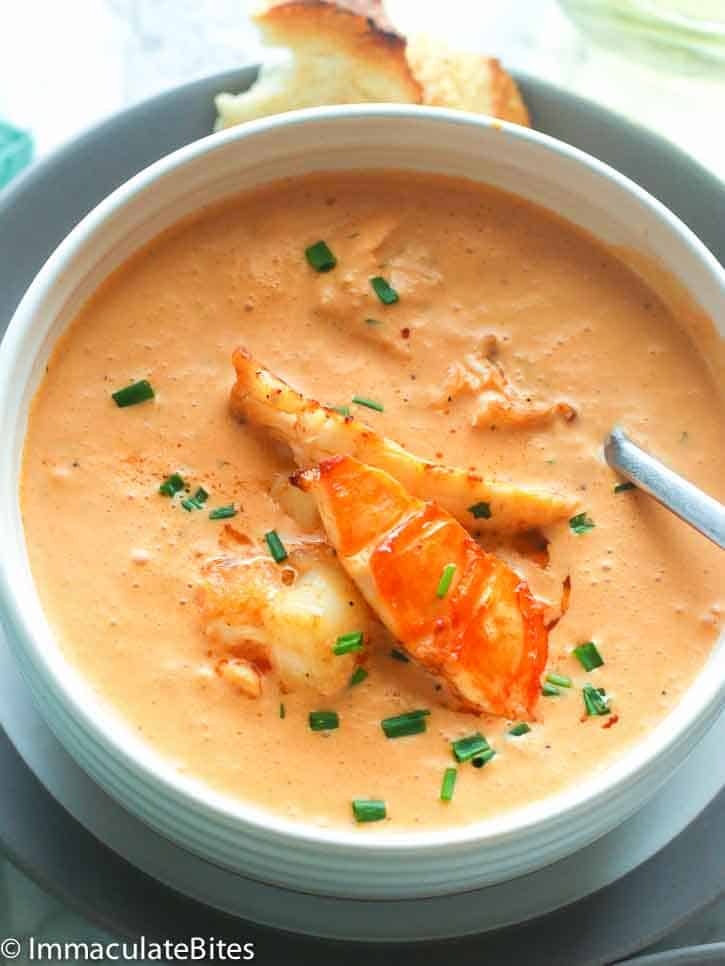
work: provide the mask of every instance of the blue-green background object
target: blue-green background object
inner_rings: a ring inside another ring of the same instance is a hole
[[[34,147],[33,140],[30,134],[0,120],[0,189],[32,161]]]

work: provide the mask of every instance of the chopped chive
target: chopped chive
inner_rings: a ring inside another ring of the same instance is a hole
[[[479,731],[469,736],[456,740],[452,742],[452,752],[457,761],[464,762],[489,750],[490,746],[485,738]]]
[[[547,681],[546,680],[542,686],[541,692],[543,696],[550,697],[559,696],[560,692],[559,688],[552,684]]]
[[[310,266],[318,272],[328,272],[336,266],[337,260],[329,247],[325,241],[321,240],[305,249],[305,256]]]
[[[345,417],[350,417],[351,413],[349,406],[342,405],[340,406],[335,406],[329,407],[334,411],[340,414]]]
[[[380,276],[376,276],[369,279],[371,285],[375,293],[383,304],[388,305],[394,304],[399,300],[399,296],[396,290],[388,283],[386,279]]]
[[[280,563],[288,558],[288,554],[276,530],[271,530],[264,535],[270,552],[275,562]]]
[[[403,651],[397,648],[392,648],[390,652],[390,656],[394,659],[402,663],[410,663],[410,658]]]
[[[339,717],[337,712],[333,711],[313,711],[309,713],[309,726],[312,731],[319,731],[334,730],[339,728]]]
[[[143,379],[112,393],[112,397],[118,407],[122,408],[138,404],[154,398],[155,394],[152,386],[147,380]]]
[[[374,318],[366,318],[365,323],[370,326],[378,326],[383,324],[382,321]]]
[[[471,764],[476,768],[481,768],[495,757],[496,753],[494,749],[489,748],[482,753],[474,756],[471,760]]]
[[[402,714],[398,716],[388,718],[381,720],[381,726],[387,738],[391,739],[418,734],[426,731],[426,717],[430,715],[430,711],[426,709],[421,709]]]
[[[229,504],[212,509],[209,513],[209,518],[212,520],[227,519],[235,516],[238,512],[233,504]]]
[[[203,505],[208,498],[208,494],[202,487],[198,487],[194,495],[181,501],[182,507],[189,512],[202,509]]]
[[[604,662],[594,642],[590,641],[582,644],[574,648],[573,653],[586,671],[591,671],[603,665]]]
[[[173,473],[162,482],[159,486],[158,492],[163,495],[170,497],[172,497],[178,492],[184,489],[185,483],[182,477],[177,473]]]
[[[445,597],[449,590],[456,569],[456,564],[448,563],[443,569],[436,591],[436,596],[441,599]]]
[[[280,703],[279,708],[279,715],[280,719],[284,719],[286,716],[286,709],[284,703]]]
[[[595,528],[596,525],[585,511],[570,518],[569,525],[572,531],[576,534],[583,534],[588,532]]]
[[[572,681],[569,677],[552,672],[546,675],[546,681],[555,686],[566,688],[570,688],[572,685]]]
[[[613,487],[613,491],[615,494],[631,490],[636,489],[635,484],[629,481],[617,484]]]
[[[335,655],[344,655],[356,651],[362,650],[363,644],[363,632],[352,632],[339,636],[332,648]]]
[[[475,519],[487,519],[491,518],[491,513],[490,504],[483,501],[481,501],[468,508],[468,512],[472,514]]]
[[[519,737],[524,735],[530,732],[531,730],[530,726],[525,722],[519,722],[509,729],[508,734],[514,737]]]
[[[355,686],[363,682],[368,676],[369,672],[361,666],[357,666],[350,677],[349,686]]]
[[[356,799],[352,801],[352,808],[355,819],[358,823],[372,822],[382,820],[386,818],[386,806],[384,801],[380,800],[374,800]]]
[[[384,412],[384,405],[374,400],[356,395],[352,397],[352,402],[358,405],[364,406],[379,412]]]
[[[609,699],[603,689],[596,688],[589,683],[583,687],[582,691],[584,703],[587,715],[592,716],[602,716],[609,713]]]
[[[450,802],[452,799],[455,787],[457,776],[457,769],[454,767],[450,767],[445,769],[441,785],[440,798],[442,802]]]

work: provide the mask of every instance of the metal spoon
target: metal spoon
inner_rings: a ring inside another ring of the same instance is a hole
[[[605,440],[604,451],[607,463],[621,474],[719,546],[725,550],[725,506],[668,468],[662,463],[635,444],[620,427],[615,427]]]

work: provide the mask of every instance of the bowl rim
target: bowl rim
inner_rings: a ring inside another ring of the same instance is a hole
[[[304,820],[293,820],[179,775],[170,761],[160,770],[156,767],[161,756],[150,745],[148,758],[133,754],[112,723],[116,708],[99,698],[95,710],[77,701],[77,683],[87,684],[81,672],[64,655],[49,627],[38,628],[25,616],[16,590],[18,581],[12,553],[0,555],[0,608],[15,633],[10,635],[16,654],[22,652],[42,674],[46,685],[71,710],[75,723],[131,775],[144,779],[147,785],[162,790],[166,798],[207,813],[222,825],[232,824],[299,843],[337,847],[355,852],[405,853],[449,846],[478,846],[496,839],[504,840],[538,824],[561,822],[620,790],[664,752],[673,750],[709,714],[711,719],[725,700],[725,681],[718,682],[717,675],[699,673],[673,710],[650,732],[614,759],[607,770],[589,776],[588,782],[569,784],[555,794],[484,820],[454,827],[438,826],[423,831],[381,832],[367,828],[362,836],[356,826],[321,827]],[[716,279],[725,294],[725,273],[712,253],[675,214],[629,178],[577,148],[541,132],[466,112],[412,105],[366,104],[309,108],[252,121],[207,136],[161,158],[118,187],[86,215],[57,246],[34,279],[14,313],[0,347],[0,422],[18,423],[8,419],[10,389],[16,363],[36,313],[58,279],[113,214],[164,176],[174,173],[206,154],[271,130],[286,129],[312,122],[335,124],[341,119],[358,121],[432,122],[444,129],[448,124],[503,132],[515,142],[538,144],[559,160],[569,159],[615,185],[667,227]],[[31,582],[43,614],[35,581],[31,574]],[[10,470],[8,458],[3,455],[0,465]],[[64,675],[58,675],[55,663],[63,664]],[[50,653],[42,644],[53,641]]]

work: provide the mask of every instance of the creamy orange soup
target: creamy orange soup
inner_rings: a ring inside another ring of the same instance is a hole
[[[47,616],[67,657],[144,738],[183,772],[237,798],[319,825],[351,824],[353,798],[383,799],[389,816],[376,829],[459,825],[495,815],[585,781],[664,719],[700,670],[717,636],[722,610],[723,559],[709,543],[637,491],[613,491],[619,481],[602,459],[602,439],[615,422],[714,497],[725,498],[724,410],[713,379],[685,325],[612,253],[586,234],[544,210],[503,193],[455,180],[380,173],[335,174],[279,183],[204,211],[154,239],[108,279],[61,338],[33,406],[25,450],[22,507],[32,569]],[[391,657],[389,647],[368,645],[366,680],[323,700],[311,687],[283,694],[273,673],[265,675],[260,698],[247,698],[217,671],[223,654],[204,635],[195,595],[203,561],[216,553],[227,524],[266,553],[264,534],[274,528],[288,547],[305,535],[270,494],[273,479],[294,469],[290,454],[243,425],[230,413],[231,351],[239,344],[296,388],[328,405],[350,405],[356,416],[425,457],[573,495],[595,528],[576,534],[566,519],[547,529],[549,561],[533,559],[507,538],[496,541],[497,550],[529,579],[533,592],[558,608],[565,577],[571,577],[570,607],[550,634],[548,671],[571,678],[572,686],[538,700],[529,734],[510,736],[512,721],[443,707],[434,677]],[[495,346],[497,363],[526,403],[570,405],[575,413],[520,427],[471,423],[480,401],[472,392],[452,393],[450,403],[439,404],[451,372],[482,345]],[[439,798],[443,770],[453,765],[450,741],[481,730],[498,754],[482,768],[461,764],[452,802]],[[158,491],[159,483],[175,471],[210,494],[204,509],[188,512]],[[414,708],[431,709],[425,733],[389,741],[379,721]],[[156,399],[125,409],[114,405],[110,392],[145,377],[156,390]],[[334,271],[317,274],[304,259],[306,247],[323,238],[338,257]],[[586,716],[581,687],[588,683],[606,689],[611,707],[605,716]],[[319,707],[339,712],[339,729],[313,733],[307,715]],[[398,303],[383,306],[367,282],[373,275],[384,275],[399,293]],[[587,673],[571,650],[594,640],[605,665]],[[228,521],[209,519],[208,509],[234,503],[239,512]],[[382,413],[350,403],[355,394],[380,402]]]

